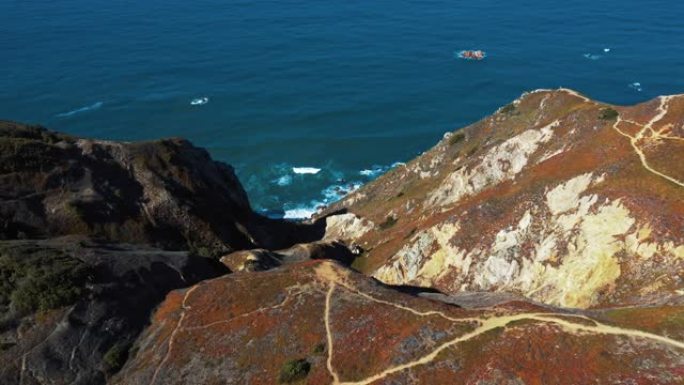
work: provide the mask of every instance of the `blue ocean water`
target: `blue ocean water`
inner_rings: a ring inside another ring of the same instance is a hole
[[[665,0],[550,1],[430,0],[415,1],[213,0],[105,0],[0,0],[0,118],[41,124],[76,135],[129,141],[181,135],[208,149],[214,157],[234,165],[256,208],[274,214],[298,215],[369,180],[395,162],[408,160],[435,143],[444,132],[476,121],[527,90],[561,86],[573,88],[599,100],[627,105],[663,94],[684,93],[684,2]],[[489,56],[482,62],[457,60],[456,53],[463,49],[483,49]],[[310,167],[296,174],[293,167]]]

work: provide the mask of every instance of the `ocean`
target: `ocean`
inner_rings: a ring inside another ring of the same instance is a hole
[[[454,1],[432,0],[419,1],[207,0],[146,0],[142,1],[92,0],[0,0],[0,118],[44,125],[49,128],[86,137],[122,140],[141,140],[180,136],[208,149],[214,158],[233,165],[250,196],[253,208],[272,216],[302,217],[379,175],[397,162],[408,161],[437,142],[445,132],[473,123],[528,90],[566,86],[596,99],[617,104],[633,104],[663,94],[684,93],[684,2],[658,0],[646,1]],[[457,58],[459,50],[482,49],[488,54],[484,61],[468,61]]]

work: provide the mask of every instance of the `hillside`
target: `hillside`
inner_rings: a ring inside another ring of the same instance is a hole
[[[567,89],[553,91],[541,90],[529,93],[473,125],[449,134],[433,148],[404,166],[397,167],[330,208],[328,212],[344,210],[356,215],[366,230],[347,239],[362,246],[367,251],[354,263],[357,268],[389,284],[406,284],[436,288],[448,294],[464,291],[510,291],[547,304],[583,308],[678,301],[684,290],[684,96],[663,97],[631,107],[612,106],[596,102]]]
[[[13,122],[0,122],[0,359],[4,364],[0,369],[0,384],[101,384],[125,362],[130,346],[149,321],[149,316],[169,291],[230,272],[217,258],[233,251],[256,247],[287,247],[319,237],[314,227],[263,218],[252,211],[245,192],[230,166],[212,160],[207,152],[181,139],[134,143],[104,141],[79,138]]]
[[[684,306],[592,312],[572,312],[519,301],[492,298],[481,304],[463,301],[463,307],[453,305],[460,302],[457,296],[450,305],[434,300],[403,293],[329,261],[314,261],[267,272],[234,274],[201,283],[187,290],[173,292],[156,312],[151,325],[137,341],[135,356],[114,379],[113,384],[270,384],[281,382],[342,385],[387,384],[576,384],[581,383],[622,384],[629,380],[642,384],[680,384],[684,379],[681,368],[684,363]]]
[[[568,89],[529,92],[475,124],[446,134],[438,144],[410,162],[400,165],[303,223],[265,218],[252,211],[248,197],[230,166],[213,160],[207,152],[180,138],[134,143],[83,139],[13,122],[0,122],[0,360],[0,383],[25,385],[160,384],[477,384],[537,385],[546,384],[684,384],[684,96],[665,96],[634,106],[615,106],[593,101]]]

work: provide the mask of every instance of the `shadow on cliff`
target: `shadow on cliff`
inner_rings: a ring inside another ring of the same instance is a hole
[[[323,217],[317,218],[312,221],[298,221],[283,219],[273,219],[254,213],[250,233],[255,234],[259,244],[254,246],[272,250],[279,250],[286,249],[298,244],[317,242],[322,241],[325,236],[327,218],[331,216],[343,214],[347,212],[346,208],[327,214]]]

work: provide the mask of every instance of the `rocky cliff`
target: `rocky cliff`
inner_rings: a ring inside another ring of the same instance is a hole
[[[558,306],[585,308],[610,305],[660,304],[678,300],[684,292],[684,96],[663,97],[631,107],[613,106],[591,100],[568,89],[535,91],[525,95],[474,125],[448,134],[435,147],[405,165],[399,166],[335,205],[330,211],[347,210],[357,223],[346,226],[357,231],[344,236],[367,250],[354,266],[386,283],[432,287],[451,294],[466,291],[490,291],[515,292],[537,301]]]
[[[11,123],[1,123],[0,224],[0,290],[0,360],[0,383],[17,384],[387,384],[683,384],[684,374],[684,96],[663,97],[632,107],[613,106],[589,100],[573,91],[562,89],[530,92],[474,125],[447,134],[436,146],[405,165],[401,165],[322,212],[310,224],[268,220],[253,213],[243,190],[229,166],[212,161],[206,153],[183,140],[125,143],[86,140]]]
[[[181,139],[136,143],[113,142],[83,139],[11,122],[0,122],[0,296],[0,384],[101,384],[124,363],[137,334],[147,325],[151,312],[169,292],[231,271],[217,259],[234,251],[256,247],[285,248],[297,243],[321,238],[315,227],[265,219],[252,212],[246,195],[230,166],[212,160],[206,152]]]
[[[68,237],[37,241],[33,240],[5,241],[0,243],[0,274],[3,280],[0,295],[0,306],[2,317],[0,321],[0,359],[4,363],[0,369],[0,384],[101,384],[125,362],[130,348],[138,335],[148,323],[152,310],[171,290],[188,286],[202,280],[222,275],[228,270],[211,260],[181,251],[172,252],[135,245],[94,243],[87,240]]]
[[[77,234],[108,241],[142,244],[176,250],[191,249],[203,255],[217,257],[235,250],[256,247],[286,247],[298,240],[310,240],[311,236],[297,226],[260,217],[251,210],[246,194],[230,166],[212,160],[207,152],[182,139],[169,139],[150,142],[129,143],[83,139],[48,131],[42,128],[0,121],[0,239],[42,238]]]

